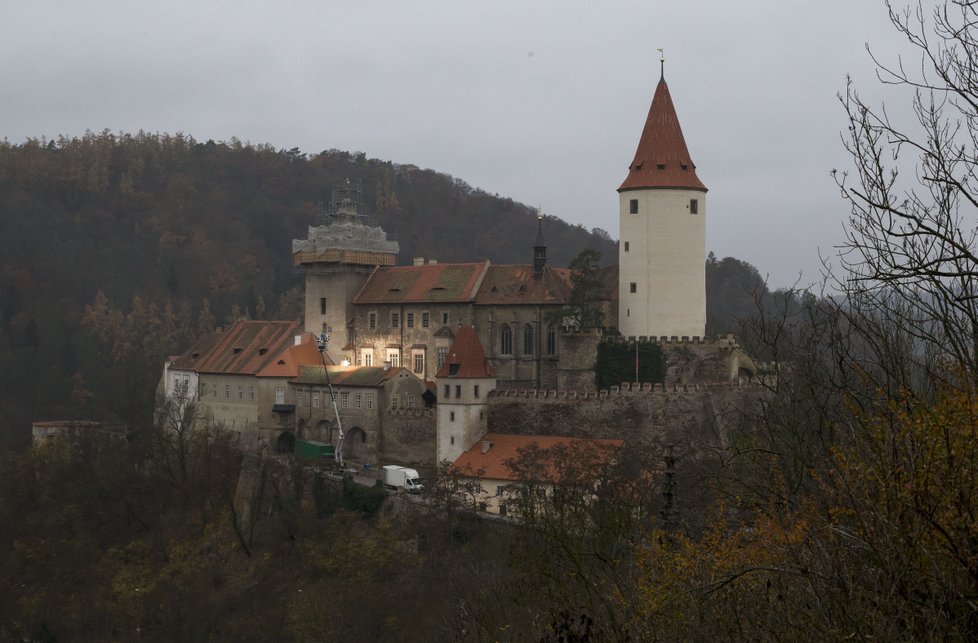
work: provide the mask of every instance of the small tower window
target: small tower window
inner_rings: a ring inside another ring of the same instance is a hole
[[[630,289],[630,293],[637,293],[637,283],[635,282],[630,282],[629,289]]]
[[[629,252],[629,242],[625,241],[624,244],[624,252]]]
[[[629,210],[630,214],[638,214],[638,199],[631,199],[629,203]]]
[[[320,314],[325,316],[326,312],[327,301],[325,297],[321,297],[323,298],[320,298]]]
[[[690,199],[689,208],[691,214],[698,214],[698,200],[696,199]]]

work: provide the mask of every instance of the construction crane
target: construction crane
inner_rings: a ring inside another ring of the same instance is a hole
[[[329,335],[324,332],[317,337],[317,347],[321,355],[328,389],[332,405],[335,415],[338,431],[338,437],[335,452],[335,459],[338,466],[342,469],[343,463],[343,458],[342,453],[345,435],[343,431],[335,393],[331,383],[326,358],[326,347],[329,340]]]

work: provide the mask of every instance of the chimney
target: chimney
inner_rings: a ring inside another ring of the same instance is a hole
[[[415,266],[419,266],[424,265],[424,257],[414,257],[413,260],[413,265]]]
[[[392,361],[388,360],[383,363],[383,369],[385,372],[389,370],[392,366]]]
[[[482,441],[482,445],[481,450],[482,454],[488,453],[491,448],[492,444],[489,439],[484,438]]]

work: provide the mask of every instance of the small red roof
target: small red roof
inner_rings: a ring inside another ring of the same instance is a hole
[[[517,476],[509,463],[519,457],[521,450],[535,447],[545,451],[559,447],[581,451],[587,449],[591,450],[596,460],[608,464],[625,442],[620,439],[581,438],[558,436],[522,435],[487,433],[483,439],[489,441],[491,447],[483,454],[482,447],[483,441],[479,441],[455,461],[452,467],[453,472],[464,476],[503,480],[518,480]],[[555,471],[541,472],[541,478],[553,481],[559,475]]]
[[[444,363],[435,377],[468,378],[492,378],[494,374],[489,366],[484,349],[473,327],[460,327],[457,332]]]
[[[666,82],[663,77],[658,83],[634,159],[629,167],[628,175],[617,191],[623,191],[646,188],[687,188],[706,192],[707,188],[697,177]]]
[[[324,355],[328,364],[333,364],[328,354],[319,352],[315,338],[311,333],[303,333],[301,337],[301,343],[297,345],[293,344],[287,348],[273,361],[266,366],[258,373],[258,377],[295,377],[299,375],[300,367],[306,365],[322,365]]]
[[[389,303],[462,302],[473,301],[489,265],[489,261],[480,263],[430,264],[416,266],[378,267],[374,270],[354,299],[354,304]]]

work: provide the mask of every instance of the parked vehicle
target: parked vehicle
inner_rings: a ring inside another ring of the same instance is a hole
[[[383,480],[386,487],[390,489],[403,489],[411,493],[421,493],[423,486],[419,474],[415,469],[408,468],[397,465],[385,465],[383,468]]]
[[[335,455],[334,445],[312,440],[295,440],[295,453],[302,458],[311,459],[328,458],[333,459]]]

